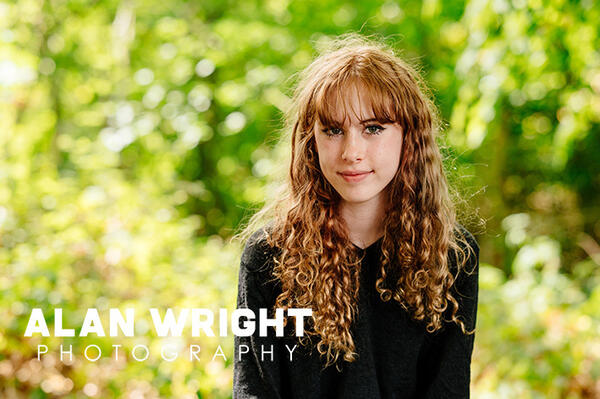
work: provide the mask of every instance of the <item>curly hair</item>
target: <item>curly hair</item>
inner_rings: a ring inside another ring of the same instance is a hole
[[[275,303],[276,308],[304,307],[313,309],[313,315],[305,342],[317,339],[316,347],[329,366],[341,359],[350,363],[356,359],[355,346],[350,329],[357,316],[357,301],[359,289],[360,251],[350,243],[347,226],[339,215],[340,196],[321,172],[315,145],[315,121],[328,125],[349,89],[358,83],[366,92],[376,120],[399,124],[404,135],[399,168],[386,189],[388,207],[384,218],[380,265],[375,287],[382,301],[396,301],[416,320],[426,322],[426,331],[433,332],[442,328],[444,312],[452,305],[450,322],[457,323],[464,334],[471,334],[457,315],[458,303],[450,291],[455,279],[449,268],[449,254],[452,250],[459,270],[465,265],[473,249],[456,222],[456,212],[450,196],[436,137],[439,130],[437,111],[416,71],[382,44],[354,35],[333,42],[330,48],[314,60],[302,73],[293,97],[292,106],[286,116],[291,138],[291,161],[287,180],[284,184],[282,195],[255,214],[246,228],[249,233],[264,220],[270,220],[267,242],[270,246],[278,249],[272,276],[280,282],[282,290]]]

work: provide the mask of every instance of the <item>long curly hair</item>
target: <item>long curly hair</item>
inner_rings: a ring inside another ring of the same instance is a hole
[[[449,252],[453,251],[458,269],[464,266],[473,250],[457,225],[454,206],[450,196],[436,137],[439,127],[437,111],[416,71],[383,45],[355,35],[336,40],[302,72],[293,97],[292,106],[286,116],[288,129],[291,133],[291,159],[288,176],[280,195],[251,218],[246,228],[248,234],[268,219],[269,223],[267,241],[270,246],[278,249],[272,276],[281,284],[282,293],[276,299],[275,308],[312,308],[313,314],[304,343],[316,340],[316,348],[326,359],[326,366],[342,359],[350,363],[356,359],[355,345],[350,328],[357,315],[357,302],[359,289],[360,251],[350,243],[347,226],[339,215],[340,196],[321,172],[315,145],[315,120],[328,125],[348,90],[358,83],[367,92],[375,119],[400,124],[404,135],[399,168],[386,189],[388,207],[384,215],[379,272],[375,287],[382,301],[396,301],[418,321],[423,321],[429,333],[442,328],[443,314],[452,305],[451,319],[467,334],[464,322],[457,317],[458,303],[449,290],[455,280],[449,268]]]

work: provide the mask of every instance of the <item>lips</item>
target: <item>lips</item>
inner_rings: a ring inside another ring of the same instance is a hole
[[[344,176],[356,176],[370,173],[373,171],[346,171],[342,172],[338,172]]]
[[[350,182],[357,182],[361,181],[374,172],[372,171],[345,171],[343,172],[338,172],[344,179],[345,181]]]

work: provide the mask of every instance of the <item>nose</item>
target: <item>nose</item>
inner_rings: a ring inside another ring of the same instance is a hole
[[[365,146],[363,139],[360,134],[356,129],[351,129],[349,133],[344,137],[343,142],[342,159],[348,162],[358,162],[364,158]]]

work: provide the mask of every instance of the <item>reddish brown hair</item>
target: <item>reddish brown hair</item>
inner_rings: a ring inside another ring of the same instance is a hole
[[[462,268],[473,251],[462,231],[457,226],[454,207],[450,198],[436,137],[439,125],[436,110],[416,72],[389,49],[360,37],[352,36],[337,41],[302,72],[287,119],[291,132],[291,163],[284,193],[253,217],[246,230],[250,234],[265,218],[272,221],[268,239],[270,245],[280,249],[272,275],[281,282],[282,293],[278,296],[275,307],[308,307],[313,309],[313,318],[308,337],[317,339],[316,347],[330,365],[338,360],[353,361],[356,356],[351,326],[356,317],[359,285],[359,252],[349,241],[347,227],[338,215],[339,195],[321,173],[315,147],[314,128],[316,119],[326,125],[330,124],[336,106],[343,103],[344,94],[358,83],[366,92],[376,119],[400,124],[404,135],[399,169],[386,190],[389,207],[384,222],[384,235],[381,242],[382,254],[376,288],[382,301],[395,300],[408,311],[415,320],[424,321],[429,332],[440,330],[448,304],[452,305],[451,319],[466,333],[464,322],[457,317],[458,303],[449,290],[455,280],[449,268],[448,252],[455,254],[458,269]]]

